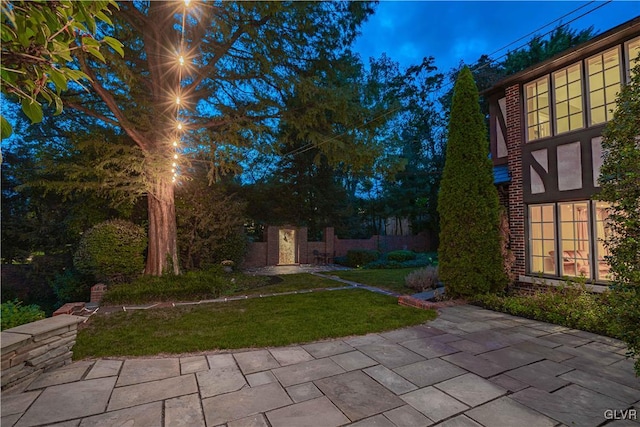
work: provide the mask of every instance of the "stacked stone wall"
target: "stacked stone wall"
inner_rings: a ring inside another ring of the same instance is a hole
[[[85,320],[84,316],[60,315],[1,331],[1,387],[3,391],[7,389],[27,385],[43,372],[71,363],[72,359],[72,348],[76,341],[77,325]]]

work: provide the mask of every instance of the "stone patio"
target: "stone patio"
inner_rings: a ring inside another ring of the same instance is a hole
[[[24,389],[3,392],[1,403],[1,426],[54,426],[229,426],[301,427],[306,426],[492,426],[585,426],[640,427],[640,380],[634,377],[631,360],[625,359],[625,344],[610,338],[464,305],[441,309],[439,318],[423,325],[377,334],[279,348],[158,358],[81,361],[42,375]]]

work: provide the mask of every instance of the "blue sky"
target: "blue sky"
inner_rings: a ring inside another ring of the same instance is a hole
[[[487,2],[481,1],[383,1],[377,5],[375,13],[361,29],[362,34],[353,46],[367,64],[369,57],[378,57],[384,52],[394,60],[406,66],[420,63],[424,56],[433,56],[439,69],[446,72],[462,60],[471,64],[482,54],[489,54],[565,15],[564,19],[535,32],[543,34],[560,24],[576,19],[568,25],[577,30],[593,26],[597,32],[602,32],[640,15],[640,1],[589,2],[585,1],[524,1],[520,2],[510,1]],[[512,50],[529,40],[530,36],[508,48]],[[508,51],[504,50],[491,56],[495,58]],[[600,6],[597,10],[587,13]]]

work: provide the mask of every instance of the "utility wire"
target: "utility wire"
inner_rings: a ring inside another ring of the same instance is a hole
[[[486,56],[488,57],[532,35],[554,23],[557,22],[587,6],[591,5],[595,1],[590,1],[563,15],[510,43]],[[344,132],[340,134],[329,138],[318,143],[309,143],[281,155],[283,156],[294,156],[318,147],[343,136],[349,132]],[[595,7],[561,25],[563,27],[611,3],[614,0],[609,0],[600,4]],[[378,120],[403,108],[401,105],[386,112],[355,128],[359,129],[372,122]],[[511,52],[508,52],[494,59],[490,59],[487,63],[472,68],[471,71],[477,71],[486,67],[502,58],[506,57]],[[453,81],[441,86],[437,93],[439,97],[443,95],[445,91],[449,89],[453,86]],[[528,41],[513,49],[516,51],[528,44]],[[544,33],[541,37],[551,34],[557,27]]]

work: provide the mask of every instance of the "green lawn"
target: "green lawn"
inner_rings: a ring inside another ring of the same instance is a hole
[[[177,276],[168,276],[157,277],[143,276],[130,283],[119,284],[109,288],[103,302],[108,305],[139,304],[168,301],[173,302],[204,300],[233,295],[250,295],[285,292],[300,290],[343,286],[341,283],[309,274],[299,274],[276,276],[254,276],[241,273],[226,274],[215,271],[196,271]]]
[[[398,305],[396,298],[361,290],[354,289],[272,297],[202,305],[139,311],[132,311],[93,316],[85,328],[79,331],[74,351],[74,358],[153,355],[161,353],[181,353],[256,347],[281,346],[330,338],[378,332],[422,323],[436,317],[435,311],[421,310]]]
[[[403,294],[413,294],[417,291],[405,287],[405,277],[411,272],[419,268],[403,268],[401,269],[360,269],[340,271],[333,271],[327,274],[335,275],[344,279],[397,292]]]

